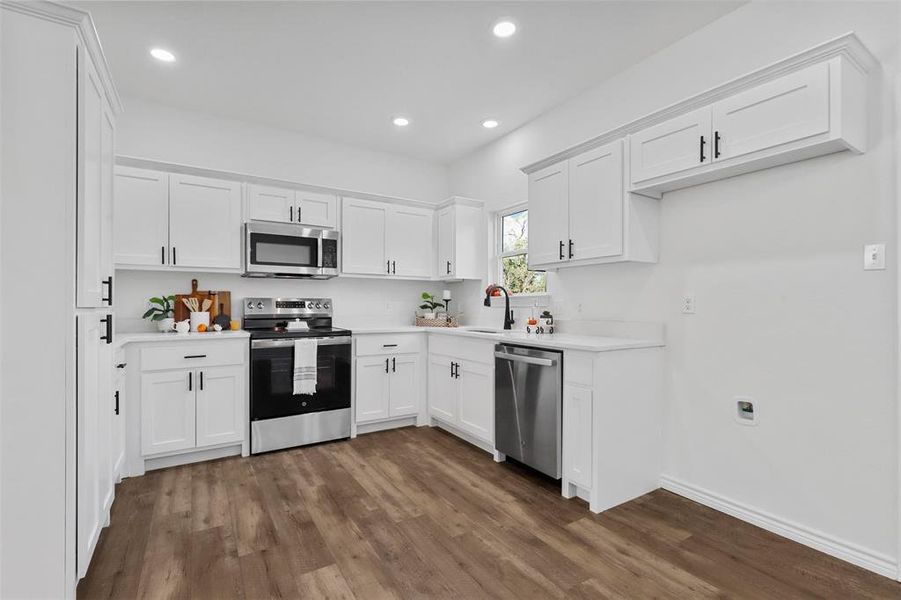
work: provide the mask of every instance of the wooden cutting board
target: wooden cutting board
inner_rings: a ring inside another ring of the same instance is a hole
[[[191,292],[188,294],[176,294],[175,298],[174,317],[177,322],[189,319],[190,311],[184,303],[183,299],[197,298],[198,304],[202,306],[204,300],[209,299],[209,293],[198,291],[198,279],[191,279]]]
[[[210,323],[212,324],[216,317],[221,314],[231,316],[231,298],[230,291],[215,291],[211,290],[205,291],[198,290],[198,279],[191,279],[191,293],[187,294],[177,294],[175,297],[175,307],[174,316],[176,321],[181,321],[189,318],[190,312],[181,299],[196,298],[201,308],[205,299],[209,299],[212,303],[209,310],[210,314]]]

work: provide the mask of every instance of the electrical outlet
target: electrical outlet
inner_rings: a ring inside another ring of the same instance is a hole
[[[695,314],[696,310],[695,297],[692,295],[684,295],[682,298],[681,309],[682,314]]]
[[[885,261],[885,244],[872,244],[864,246],[864,270],[885,270],[886,266]]]

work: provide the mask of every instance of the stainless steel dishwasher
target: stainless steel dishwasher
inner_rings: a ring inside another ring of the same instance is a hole
[[[497,450],[512,458],[556,479],[561,478],[562,366],[562,352],[504,344],[496,344],[495,350],[495,445]]]

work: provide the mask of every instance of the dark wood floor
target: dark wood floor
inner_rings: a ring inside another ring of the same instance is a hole
[[[104,531],[87,577],[79,584],[78,598],[355,598],[359,599],[428,597],[477,598],[880,598],[901,598],[901,585],[661,490],[601,514],[593,516],[582,501],[561,499],[558,486],[514,464],[495,465],[490,456],[436,429],[409,428],[361,436],[357,439],[243,459],[233,458],[152,472],[144,477],[125,480],[118,488],[110,527]]]

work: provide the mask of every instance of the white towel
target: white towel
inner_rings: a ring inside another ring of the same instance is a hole
[[[317,351],[318,345],[316,339],[295,339],[294,344],[293,395],[313,395],[316,393],[317,371]]]

